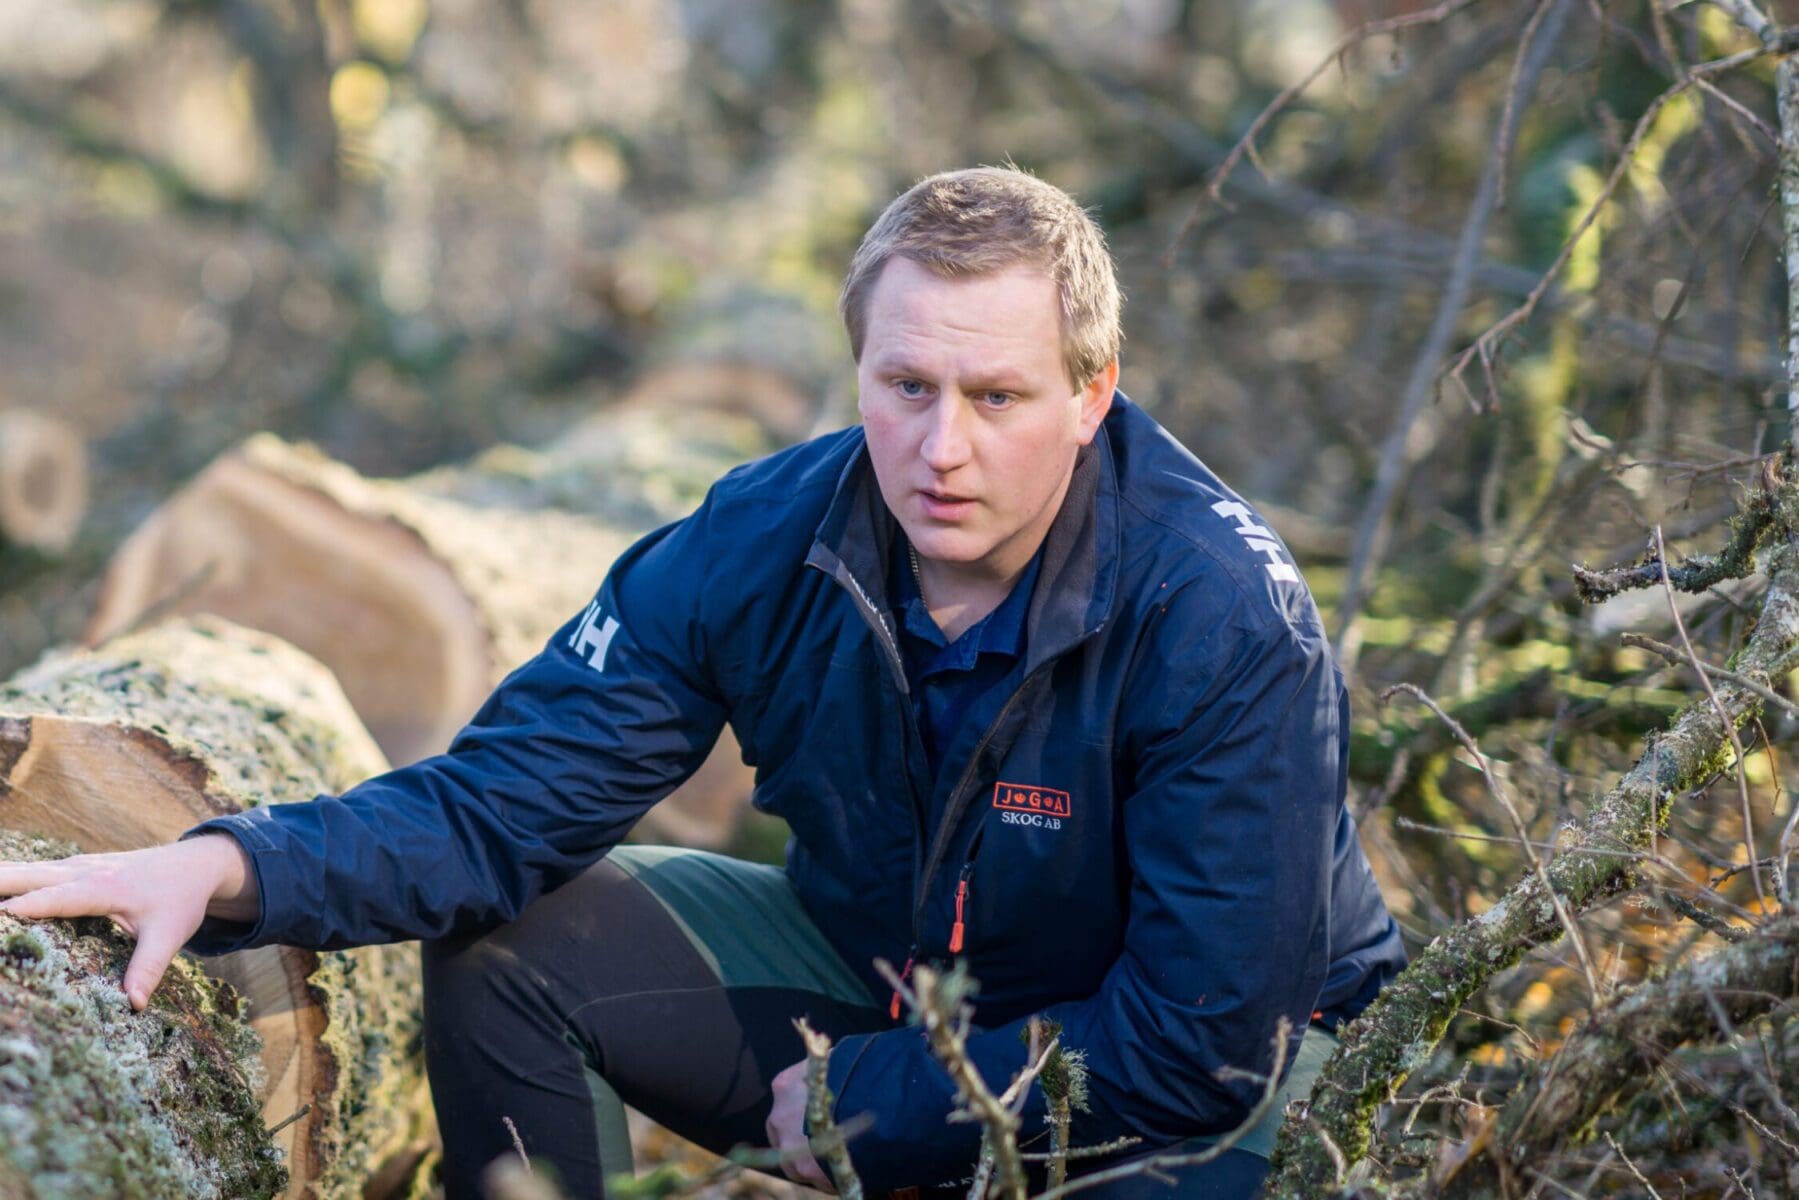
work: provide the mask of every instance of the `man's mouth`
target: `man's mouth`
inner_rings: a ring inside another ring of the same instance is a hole
[[[917,492],[923,513],[929,519],[948,522],[958,521],[972,514],[975,504],[973,498],[949,494],[931,490],[922,489]]]

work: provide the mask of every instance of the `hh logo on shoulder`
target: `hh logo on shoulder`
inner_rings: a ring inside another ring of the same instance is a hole
[[[1046,787],[999,782],[995,785],[993,807],[1002,811],[1002,823],[1054,829],[1061,829],[1062,821],[1071,815],[1072,796],[1068,792]]]

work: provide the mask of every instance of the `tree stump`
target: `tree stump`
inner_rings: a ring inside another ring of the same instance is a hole
[[[163,844],[203,819],[258,804],[304,802],[386,769],[384,760],[325,667],[271,636],[203,617],[120,638],[97,650],[57,651],[0,686],[0,827],[69,842],[90,853]],[[204,966],[246,999],[247,1023],[262,1038],[265,1081],[259,1095],[260,1119],[272,1127],[306,1110],[277,1133],[292,1179],[288,1196],[361,1196],[370,1176],[403,1177],[431,1142],[431,1118],[421,1056],[417,948],[407,944],[319,954],[271,946],[210,960]]]
[[[86,448],[78,434],[65,422],[29,410],[0,411],[0,540],[49,554],[58,554],[70,546],[86,514],[89,498]]]

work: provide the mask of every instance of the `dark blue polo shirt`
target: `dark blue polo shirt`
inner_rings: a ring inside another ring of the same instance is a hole
[[[890,567],[901,653],[933,781],[941,770],[943,754],[965,723],[984,727],[995,719],[1008,697],[1004,683],[1025,651],[1025,624],[1042,554],[1034,555],[1010,593],[997,608],[963,632],[952,644],[930,616],[911,569],[903,534],[894,538],[894,559]],[[930,814],[934,826],[938,814]]]

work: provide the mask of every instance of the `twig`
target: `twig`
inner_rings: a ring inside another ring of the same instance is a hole
[[[1401,683],[1382,691],[1382,700],[1388,700],[1396,692],[1406,692],[1424,704],[1446,724],[1461,745],[1474,759],[1490,792],[1510,818],[1529,865],[1538,878],[1574,948],[1595,1006],[1602,1003],[1604,995],[1583,937],[1550,878],[1546,867],[1529,838],[1528,830],[1520,814],[1472,737],[1423,690],[1410,683]]]
[[[1756,856],[1750,798],[1745,771],[1746,757],[1736,727],[1715,691],[1705,667],[1694,650],[1675,600],[1674,589],[1667,573],[1665,547],[1659,523],[1653,530],[1667,603],[1682,645],[1693,668],[1696,672],[1735,754],[1736,778],[1740,797],[1745,850],[1750,862],[1750,873],[1758,901],[1765,910],[1766,898],[1759,870],[1755,863]]]
[[[1202,1151],[1191,1153],[1154,1155],[1080,1177],[1041,1193],[1035,1200],[1056,1200],[1076,1192],[1139,1174],[1152,1174],[1172,1168],[1200,1165],[1215,1160],[1231,1149],[1268,1114],[1278,1093],[1292,1029],[1288,1019],[1283,1015],[1277,1023],[1274,1039],[1274,1055],[1263,1094],[1256,1105],[1238,1125]]]
[[[533,1169],[516,1125],[510,1117],[503,1115],[501,1119],[509,1134],[514,1149],[524,1170],[528,1174],[533,1173]]]
[[[266,1132],[271,1136],[286,1128],[307,1115],[312,1111],[312,1105],[308,1103],[302,1105],[299,1109],[273,1126],[268,1128]]]
[[[1407,452],[1412,429],[1435,391],[1434,382],[1471,289],[1487,228],[1499,201],[1505,161],[1510,157],[1516,124],[1508,118],[1533,91],[1554,47],[1569,6],[1568,0],[1549,0],[1547,17],[1528,31],[1502,110],[1487,163],[1463,221],[1452,266],[1431,325],[1417,351],[1395,420],[1382,447],[1373,487],[1362,511],[1339,606],[1335,641],[1339,665],[1346,675],[1353,674],[1358,648],[1355,632],[1368,578],[1376,571],[1390,533],[1391,509],[1408,472]]]
[[[1752,692],[1765,701],[1779,708],[1790,716],[1799,717],[1799,705],[1763,684],[1739,673],[1706,661],[1703,668],[1713,676],[1724,679]],[[1690,665],[1689,659],[1680,649],[1646,636],[1626,631],[1621,637],[1622,644],[1648,650],[1676,665]]]
[[[830,1173],[842,1200],[862,1200],[863,1188],[847,1148],[846,1140],[833,1118],[834,1099],[827,1083],[831,1040],[813,1029],[803,1016],[792,1021],[802,1039],[807,1057],[806,1083],[807,1089],[807,1125],[811,1147],[821,1156]]]
[[[1260,168],[1255,149],[1256,139],[1271,121],[1303,93],[1351,49],[1372,37],[1417,26],[1440,23],[1457,12],[1470,6],[1474,0],[1444,0],[1429,9],[1401,16],[1370,21],[1345,34],[1307,74],[1285,88],[1263,108],[1213,172],[1203,197],[1189,212],[1176,232],[1168,252],[1170,256],[1177,251],[1197,222],[1205,204],[1222,202],[1222,187],[1245,155]]]
[[[1668,906],[1715,935],[1728,942],[1739,942],[1747,936],[1745,931],[1732,926],[1678,894],[1670,891],[1665,894],[1664,901]]]
[[[1088,1146],[1073,1148],[1062,1152],[1054,1151],[1039,1153],[1022,1153],[1021,1158],[1027,1162],[1050,1162],[1059,1156],[1071,1160],[1105,1156],[1138,1144],[1143,1140],[1139,1137],[1127,1135],[1111,1141]]]

